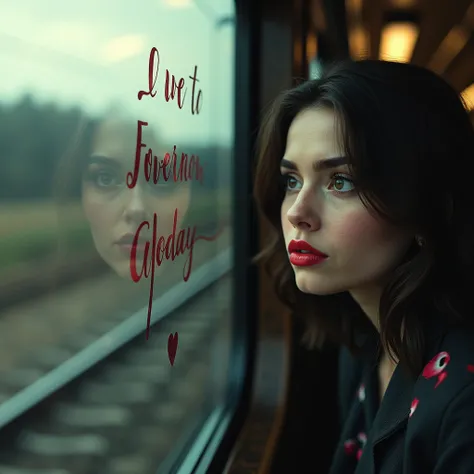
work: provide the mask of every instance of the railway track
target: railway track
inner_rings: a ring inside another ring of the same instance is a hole
[[[182,440],[184,435],[193,437],[189,430],[212,410],[219,392],[217,385],[222,386],[227,369],[226,364],[227,351],[230,345],[231,277],[226,275],[207,286],[152,326],[149,341],[145,340],[146,317],[141,320],[141,329],[132,340],[116,348],[84,372],[50,393],[43,402],[35,405],[17,419],[8,420],[9,414],[15,410],[15,399],[27,399],[27,391],[39,390],[47,384],[46,378],[62,364],[66,364],[88,345],[102,341],[102,345],[107,344],[107,331],[127,324],[131,312],[123,311],[109,311],[108,317],[97,320],[93,318],[81,324],[71,337],[61,337],[52,344],[43,343],[13,364],[11,370],[4,369],[1,376],[0,397],[0,422],[3,426],[0,443],[0,474],[156,474],[157,469]],[[179,332],[179,345],[174,367],[170,366],[166,349],[169,332]]]

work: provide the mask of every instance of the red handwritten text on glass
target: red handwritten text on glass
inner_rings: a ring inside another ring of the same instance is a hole
[[[177,80],[174,74],[173,74],[166,68],[165,77],[165,81],[163,91],[166,102],[176,99],[178,107],[183,109],[187,89],[185,86],[185,79],[182,77]],[[153,47],[150,52],[148,67],[148,89],[138,91],[138,99],[142,100],[143,96],[149,96],[153,98],[156,96],[156,90],[160,67],[160,55],[157,48]],[[196,65],[192,76],[189,76],[192,82],[191,111],[192,115],[199,114],[202,106],[202,90],[199,89],[196,96],[196,83],[198,83],[197,74],[198,66]]]
[[[222,229],[212,236],[196,236],[197,226],[192,226],[176,231],[179,210],[175,208],[173,228],[168,236],[158,234],[159,220],[158,215],[154,213],[153,222],[143,221],[136,231],[130,255],[130,273],[134,282],[138,282],[143,278],[150,278],[150,287],[147,320],[146,337],[148,341],[149,335],[154,286],[155,268],[161,266],[164,261],[174,261],[177,256],[189,253],[183,269],[183,280],[187,282],[192,272],[193,250],[197,240],[213,241],[221,234]],[[162,157],[156,156],[151,148],[143,140],[143,129],[149,125],[145,120],[137,120],[137,128],[134,170],[127,173],[127,185],[131,190],[136,186],[140,172],[142,162],[146,182],[152,180],[155,185],[161,180],[179,182],[195,180],[203,184],[204,170],[197,155],[182,152],[178,154],[176,144],[171,154],[167,153]],[[185,79],[181,76],[178,80],[167,68],[163,88],[163,96],[166,102],[175,101],[179,109],[183,109],[185,103],[187,88]],[[148,63],[148,89],[138,91],[138,100],[142,100],[146,95],[151,99],[157,97],[160,81],[160,54],[157,48],[153,47],[150,52]],[[202,90],[198,88],[199,83],[198,74],[198,66],[195,64],[193,74],[188,77],[192,82],[190,110],[192,115],[198,115],[202,107]],[[137,247],[141,232],[147,233],[152,226],[151,241],[145,242],[144,258],[141,269],[137,270]],[[178,336],[176,332],[172,341],[176,341],[174,349],[169,355],[172,366],[177,346]]]

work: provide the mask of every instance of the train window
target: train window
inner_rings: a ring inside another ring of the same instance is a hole
[[[53,472],[148,473],[175,463],[205,431],[212,431],[225,402],[232,337],[232,170],[234,135],[235,6],[233,0],[141,0],[137,2],[83,0],[79,2],[21,0],[2,3],[0,67],[4,73],[0,86],[0,308],[0,427],[4,427],[38,403],[55,394],[47,414],[24,423],[8,452],[0,450],[0,470],[14,467],[41,468]]]

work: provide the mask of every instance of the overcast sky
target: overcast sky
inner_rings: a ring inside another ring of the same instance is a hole
[[[3,73],[0,85],[0,101],[10,103],[29,91],[38,101],[54,101],[63,106],[78,105],[90,114],[102,114],[113,105],[132,120],[147,120],[168,141],[228,142],[232,139],[233,123],[235,30],[233,24],[218,25],[218,19],[234,15],[233,0],[77,0],[0,0],[0,69]],[[188,88],[184,108],[180,110],[174,102],[166,103],[163,92],[165,73],[167,68],[178,77],[184,77]],[[137,91],[147,87],[148,59],[150,50],[154,45],[159,49],[161,59],[156,98],[137,100]],[[196,64],[203,96],[201,113],[195,117],[191,113],[191,81],[188,76],[193,73]],[[169,4],[187,4],[182,6],[173,6]]]

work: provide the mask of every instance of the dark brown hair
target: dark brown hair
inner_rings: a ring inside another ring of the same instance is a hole
[[[466,107],[454,89],[441,78],[426,69],[408,64],[374,60],[353,61],[345,60],[329,65],[318,79],[308,81],[280,95],[267,114],[260,131],[257,169],[254,192],[258,207],[270,226],[269,243],[255,259],[262,262],[273,279],[278,297],[299,317],[303,317],[307,325],[307,339],[319,346],[327,339],[346,345],[353,353],[357,352],[356,336],[361,333],[374,333],[374,328],[348,293],[321,296],[306,294],[298,290],[285,247],[281,226],[281,205],[285,192],[280,183],[280,161],[284,154],[288,130],[295,116],[307,108],[322,107],[333,109],[338,119],[342,147],[354,174],[359,197],[369,211],[400,227],[414,230],[425,239],[421,249],[415,243],[391,275],[380,300],[380,327],[382,344],[411,374],[416,375],[421,371],[425,324],[429,325],[431,318],[439,317],[448,323],[470,322],[474,315],[469,309],[469,291],[473,290],[474,260],[474,191],[465,180],[474,157],[474,132]]]

